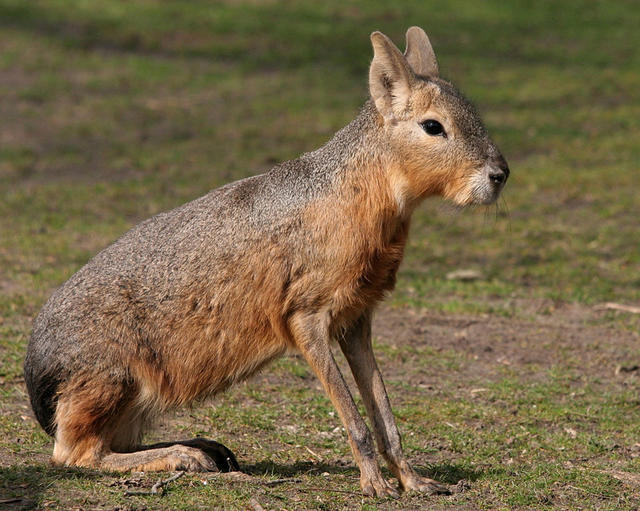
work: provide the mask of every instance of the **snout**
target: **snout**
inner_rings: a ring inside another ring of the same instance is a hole
[[[509,176],[510,172],[509,167],[505,159],[501,156],[490,163],[489,166],[488,178],[491,183],[496,187],[502,187],[506,182]]]
[[[476,204],[491,204],[496,201],[506,182],[510,174],[510,170],[506,160],[500,154],[488,160],[472,180],[472,202]]]

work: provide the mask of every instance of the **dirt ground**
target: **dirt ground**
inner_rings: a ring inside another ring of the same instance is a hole
[[[517,318],[489,316],[462,316],[383,306],[375,316],[374,331],[379,362],[395,408],[406,411],[417,400],[439,394],[451,399],[472,399],[483,394],[488,386],[510,375],[533,385],[539,381],[549,368],[560,365],[578,381],[588,380],[591,385],[610,391],[637,385],[640,361],[639,333],[607,319],[606,313],[578,305],[540,303],[518,304],[530,311]],[[333,433],[321,433],[326,438],[305,434],[306,421],[290,411],[283,415],[272,429],[225,432],[236,441],[234,448],[244,472],[251,474],[239,482],[251,488],[266,471],[273,477],[297,480],[304,475],[303,485],[322,475],[336,479],[332,484],[357,488],[357,470],[347,450],[340,454],[322,445]],[[14,398],[2,400],[3,415],[23,424],[3,445],[26,443],[25,450],[1,448],[0,473],[5,470],[0,482],[0,503],[3,509],[26,509],[44,490],[29,476],[8,475],[10,470],[27,473],[30,467],[46,464],[51,444],[40,441],[36,449],[29,444],[28,431],[36,428],[21,381],[1,383],[5,392],[12,386]],[[271,372],[268,368],[245,384],[239,386],[214,406],[224,407],[228,405],[243,408],[261,400],[255,396],[260,392],[265,396],[276,394],[278,389],[307,385],[320,394],[319,384],[310,374],[280,369]],[[151,436],[152,440],[179,438],[186,432],[210,430],[211,424],[197,408],[177,411],[162,420]],[[447,442],[431,441],[428,449],[412,453],[411,461],[418,466],[453,466],[460,453]],[[276,454],[293,447],[282,440],[281,430],[302,435],[304,444],[294,446],[311,454],[304,462],[280,463]],[[138,475],[134,477],[98,476],[96,483],[130,489],[154,483],[155,479]],[[405,496],[399,501],[383,504],[385,509],[411,509],[425,502],[421,496]],[[87,501],[82,490],[66,492],[66,498],[51,501],[51,508]],[[455,494],[443,502],[445,508],[476,509],[463,494]],[[277,395],[265,406],[282,408],[299,404]],[[455,470],[444,477],[452,485],[460,479],[474,478],[473,474]],[[325,505],[327,509],[349,508],[349,498],[359,500],[355,492],[344,491],[347,501]],[[15,495],[17,483],[25,497],[3,503],[3,492],[10,489],[9,495]],[[96,509],[124,509],[96,496]],[[334,434],[338,443],[347,442],[336,415]],[[279,489],[295,502],[300,494],[295,486]],[[637,446],[618,446],[628,458],[637,457]],[[261,491],[262,503],[272,504],[268,492]],[[294,358],[292,363],[304,366],[303,361]],[[425,353],[431,354],[425,365]],[[399,427],[405,432],[406,422]]]
[[[603,311],[576,304],[553,304],[549,301],[528,301],[517,305],[528,319],[520,319],[486,315],[478,316],[454,316],[407,309],[382,309],[376,318],[374,329],[375,335],[383,343],[395,338],[397,344],[415,345],[426,344],[437,350],[455,350],[462,364],[458,371],[469,382],[480,380],[492,381],[501,376],[499,366],[510,367],[519,374],[534,377],[539,370],[559,363],[569,365],[603,384],[620,381],[620,375],[638,363],[640,333],[636,330],[621,330],[615,321],[605,321]],[[385,375],[404,375],[410,367],[395,365],[386,368]],[[452,374],[434,374],[433,380],[443,377],[448,380]]]

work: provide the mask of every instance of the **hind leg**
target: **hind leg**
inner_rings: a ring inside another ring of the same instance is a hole
[[[193,472],[217,471],[218,469],[213,459],[200,449],[179,444],[175,444],[167,447],[136,451],[128,453],[110,453],[103,456],[99,461],[98,468],[116,471],[164,471],[183,470]]]
[[[81,466],[120,471],[160,471],[181,470],[194,471],[237,470],[238,465],[232,452],[220,444],[202,439],[195,439],[190,441],[135,447],[141,435],[145,414],[135,407],[131,389],[120,383],[105,382],[97,383],[94,376],[90,381],[77,378],[61,392],[56,411],[56,426],[55,445],[52,460],[54,464]]]

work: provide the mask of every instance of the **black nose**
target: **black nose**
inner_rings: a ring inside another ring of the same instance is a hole
[[[507,168],[507,172],[501,171],[503,170],[493,171],[489,174],[489,178],[491,182],[498,185],[503,183],[507,180],[508,174],[508,170]]]
[[[495,170],[492,170],[489,175],[490,181],[496,184],[502,184],[506,181],[510,174],[510,170],[508,165],[505,159],[501,156],[499,156],[494,163],[493,166]]]

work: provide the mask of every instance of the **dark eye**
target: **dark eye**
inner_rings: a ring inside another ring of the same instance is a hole
[[[441,123],[433,119],[428,119],[420,124],[424,131],[428,134],[432,136],[442,136],[447,139],[446,133]]]

